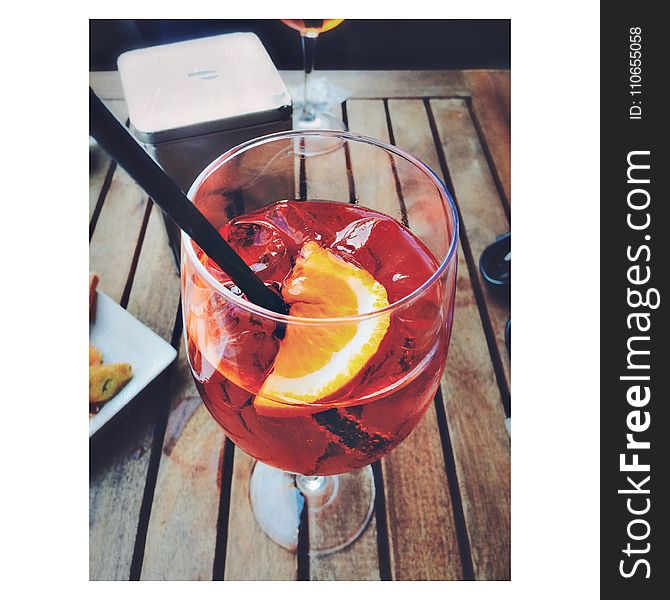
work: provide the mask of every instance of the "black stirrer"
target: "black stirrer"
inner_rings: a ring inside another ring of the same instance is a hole
[[[215,228],[183,193],[174,182],[146,152],[128,131],[104,105],[90,87],[90,114],[89,127],[90,133],[108,153],[164,211],[175,223],[181,229],[189,235],[199,246],[230,278],[252,303],[281,314],[287,314],[289,309],[281,297],[265,285],[223,238]]]

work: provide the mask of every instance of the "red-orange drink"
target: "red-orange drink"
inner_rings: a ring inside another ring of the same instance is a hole
[[[216,292],[189,261],[183,261],[184,314],[189,359],[200,394],[213,417],[218,421],[235,444],[262,462],[292,472],[315,476],[342,473],[372,463],[398,445],[418,423],[434,397],[445,362],[450,332],[455,276],[454,268],[446,280],[438,279],[412,301],[387,314],[383,335],[373,353],[349,380],[326,396],[305,402],[273,396],[259,396],[276,366],[278,352],[291,334],[291,328],[310,327],[306,324],[279,325]],[[389,306],[420,288],[437,271],[439,264],[417,236],[390,217],[364,207],[344,203],[282,201],[229,221],[219,231],[266,283],[276,288],[290,304],[285,283],[291,279],[295,285],[295,266],[306,246],[323,249],[367,273],[384,288]],[[209,274],[235,294],[242,295],[222,271],[197,248],[195,253]],[[335,324],[329,329],[310,328],[302,339],[328,344],[328,336],[346,325]],[[290,358],[297,363],[310,360],[314,352],[306,342],[303,351]],[[337,292],[324,288],[323,295]]]
[[[281,19],[282,22],[298,32],[302,35],[313,36],[333,29],[342,23],[345,19],[315,19],[311,20],[301,19]]]

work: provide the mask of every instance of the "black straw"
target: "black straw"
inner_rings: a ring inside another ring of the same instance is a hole
[[[252,303],[281,314],[288,314],[288,309],[281,297],[265,285],[223,238],[215,228],[183,193],[172,180],[148,154],[129,132],[104,105],[90,87],[90,118],[89,125],[90,133],[108,153],[164,211],[175,223],[181,229],[189,235],[200,247],[231,279]]]

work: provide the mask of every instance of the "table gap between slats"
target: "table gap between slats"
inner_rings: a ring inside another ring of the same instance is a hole
[[[217,529],[215,550],[214,555],[212,580],[216,581],[223,581],[225,578],[225,571],[227,552],[228,530],[229,526],[230,514],[231,493],[234,461],[235,445],[227,436],[225,439],[223,459],[221,470],[222,475],[221,482],[221,495],[219,503],[219,510],[217,522]]]
[[[123,293],[119,304],[125,308],[127,307],[136,272],[143,243],[152,209],[153,205],[153,201],[148,199],[145,212],[139,232],[134,254],[131,263]]]

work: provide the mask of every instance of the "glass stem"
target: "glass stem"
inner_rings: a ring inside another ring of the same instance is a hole
[[[302,117],[301,121],[312,121],[316,120],[316,106],[312,96],[310,82],[310,76],[314,69],[316,52],[316,43],[318,38],[318,34],[310,34],[301,36],[301,43],[303,55],[304,73],[305,73],[304,82],[304,100]]]
[[[307,476],[298,474],[296,477],[296,482],[299,489],[308,495],[311,493],[319,492],[327,483],[326,477],[320,476]]]

